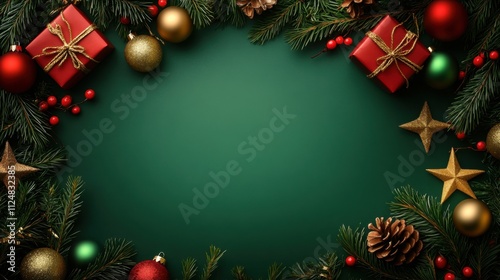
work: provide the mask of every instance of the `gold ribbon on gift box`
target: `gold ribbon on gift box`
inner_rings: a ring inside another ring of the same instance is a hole
[[[395,64],[398,70],[405,80],[408,89],[409,83],[408,78],[404,74],[399,65],[400,61],[416,72],[418,72],[423,68],[406,57],[414,50],[414,49],[418,41],[418,35],[412,32],[407,30],[405,36],[398,45],[394,48],[394,34],[397,28],[401,26],[402,22],[393,28],[391,35],[391,41],[390,48],[381,37],[369,30],[366,35],[386,54],[378,58],[376,62],[380,65],[370,74],[366,76],[369,78],[373,78],[388,68],[393,64]],[[408,49],[407,46],[411,46]]]
[[[50,33],[58,37],[62,41],[62,46],[55,46],[45,47],[42,51],[42,53],[33,57],[34,59],[42,56],[55,55],[53,59],[44,67],[44,71],[48,72],[56,65],[61,66],[69,57],[71,60],[75,69],[79,70],[85,73],[89,72],[89,71],[78,57],[78,54],[82,55],[92,61],[98,63],[100,62],[91,57],[85,52],[85,48],[77,44],[88,35],[98,28],[93,24],[90,25],[74,38],[73,39],[71,26],[64,16],[62,11],[60,14],[62,20],[67,26],[70,35],[68,43],[66,40],[63,33],[62,28],[59,24],[55,24],[55,27],[48,23],[47,28]]]

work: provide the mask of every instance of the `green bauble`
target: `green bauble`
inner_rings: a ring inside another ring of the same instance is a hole
[[[444,89],[448,88],[454,84],[457,80],[459,73],[458,63],[454,57],[446,53],[442,52],[438,52],[434,51],[428,60],[424,70],[425,80],[428,85],[433,88],[438,89]]]
[[[79,242],[72,248],[71,253],[71,259],[74,264],[80,268],[85,268],[89,264],[95,260],[99,254],[101,248],[95,241],[83,241]]]

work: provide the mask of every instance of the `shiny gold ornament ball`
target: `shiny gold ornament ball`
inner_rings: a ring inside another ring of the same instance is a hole
[[[65,262],[63,258],[59,253],[54,250],[50,248],[39,248],[33,250],[26,255],[23,259],[20,266],[20,270],[21,278],[25,280],[61,280],[65,279],[66,271],[66,266]]]
[[[500,159],[500,124],[496,124],[496,125],[492,127],[489,131],[487,135],[486,142],[486,147],[488,152],[493,156],[498,159]]]
[[[162,48],[159,41],[152,36],[148,35],[140,35],[136,36],[132,34],[129,37],[129,42],[126,44],[124,52],[126,62],[128,63],[131,68],[139,72],[149,72],[153,70],[159,66],[162,60]]]
[[[490,226],[492,220],[492,216],[490,211],[486,204],[476,199],[466,199],[457,205],[454,210],[453,217],[453,221],[456,228],[459,232],[466,236],[471,237],[475,237],[479,236],[483,234],[487,231]]]
[[[160,12],[157,18],[157,29],[158,33],[161,37],[167,41],[175,43],[181,42],[188,38],[191,33],[193,28],[193,24],[191,19],[187,11],[180,7],[173,6],[166,8]]]

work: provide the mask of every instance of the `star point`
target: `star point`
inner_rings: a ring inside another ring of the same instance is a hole
[[[17,187],[19,179],[30,174],[39,170],[39,169],[22,164],[18,163],[13,152],[13,151],[8,142],[5,143],[5,149],[0,162],[0,178],[8,189],[10,186]],[[14,173],[9,174],[9,171]],[[12,178],[13,175],[14,181]]]
[[[412,132],[419,134],[420,137],[427,154],[429,152],[433,134],[439,131],[450,127],[450,124],[434,120],[432,117],[430,109],[427,102],[425,102],[420,114],[418,118],[410,122],[400,125],[399,127]]]
[[[466,194],[475,199],[476,197],[467,181],[483,173],[483,170],[469,169],[462,169],[457,159],[453,148],[450,154],[450,156],[447,167],[443,169],[425,169],[430,173],[438,178],[443,181],[443,189],[441,199],[441,205],[445,201],[457,190],[461,191]]]

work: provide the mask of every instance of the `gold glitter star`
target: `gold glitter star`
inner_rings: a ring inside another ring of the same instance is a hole
[[[467,169],[462,169],[455,155],[454,149],[452,148],[448,164],[446,169],[425,169],[430,173],[440,179],[444,182],[441,200],[441,204],[450,197],[453,192],[458,189],[471,197],[476,199],[475,195],[468,184],[468,180],[469,180],[483,173],[483,170]]]
[[[417,119],[407,123],[400,125],[399,127],[413,132],[418,133],[424,146],[426,153],[428,153],[431,145],[432,139],[433,134],[443,129],[448,128],[450,125],[446,123],[438,121],[432,119],[432,116],[427,102],[425,102],[421,112]]]
[[[19,178],[23,177],[39,170],[39,169],[18,163],[14,155],[13,151],[8,142],[6,142],[5,149],[2,158],[0,162],[0,178],[4,183],[6,187],[11,186],[17,187]],[[11,174],[8,174],[10,170]]]

